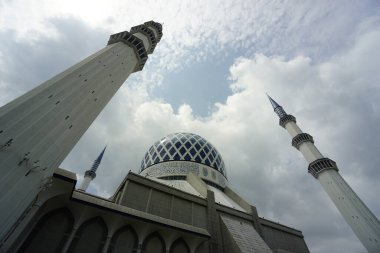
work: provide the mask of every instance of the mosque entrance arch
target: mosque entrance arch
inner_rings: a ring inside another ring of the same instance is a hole
[[[143,244],[141,253],[165,253],[166,249],[165,241],[164,241],[162,237],[158,232],[154,232],[145,239]]]

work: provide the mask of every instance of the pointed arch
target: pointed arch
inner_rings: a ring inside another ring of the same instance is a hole
[[[107,236],[107,230],[108,232],[107,226],[104,221],[101,217],[96,217],[88,220],[81,225],[77,231],[72,242],[68,251],[73,253],[77,252],[79,253],[83,252],[94,253],[102,252]]]
[[[117,230],[112,237],[108,251],[108,253],[133,253],[137,251],[138,243],[138,236],[135,230],[129,225],[127,225]]]
[[[74,218],[71,212],[66,208],[60,208],[49,212],[43,216],[37,223],[34,227],[29,235],[21,247],[18,252],[39,252],[43,253],[54,252],[60,252],[64,246],[65,243],[73,227],[74,223]]]
[[[141,253],[165,253],[166,249],[166,245],[164,240],[161,235],[157,232],[153,232],[155,233],[150,234],[144,241],[142,245],[142,249]]]
[[[173,242],[170,248],[170,253],[191,253],[189,246],[187,244],[183,238],[178,238],[177,240]]]
[[[209,241],[205,241],[201,243],[196,247],[195,253],[208,253],[209,251]]]

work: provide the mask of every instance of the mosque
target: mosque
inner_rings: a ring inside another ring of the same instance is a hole
[[[136,174],[132,172],[128,173],[113,195],[108,199],[86,193],[87,186],[86,179],[92,180],[96,175],[96,170],[104,153],[104,149],[90,170],[86,171],[85,177],[79,189],[75,190],[76,177],[74,173],[61,169],[55,171],[48,186],[40,192],[23,221],[17,236],[8,248],[8,252],[132,252],[158,253],[171,252],[175,253],[238,252],[309,252],[301,231],[258,216],[256,208],[247,202],[230,188],[222,157],[213,145],[199,135],[188,133],[175,133],[167,136],[153,144],[143,157],[140,172]]]
[[[113,195],[108,199],[85,192],[96,175],[96,171],[104,154],[105,148],[86,173],[81,185],[76,189],[76,174],[58,167],[108,102],[132,73],[142,70],[148,58],[162,37],[162,25],[153,21],[149,21],[123,32],[111,35],[106,47],[0,108],[0,236],[0,252],[84,252],[183,253],[246,253],[250,252],[297,253],[309,252],[301,231],[258,216],[256,207],[244,200],[233,188],[233,182],[229,182],[223,158],[214,146],[203,137],[190,133],[172,133],[154,143],[143,156],[139,173],[128,172]],[[293,116],[287,114],[274,100],[269,98],[280,119],[280,124],[291,134],[293,146],[302,152],[309,163],[309,172],[324,185],[333,201],[343,193],[328,189],[337,182],[346,187],[337,175],[338,171],[335,162],[322,156],[313,144],[313,138],[299,129]],[[376,219],[369,210],[365,213],[362,206],[358,206],[359,199],[355,199],[355,205],[345,213],[361,218]],[[359,232],[371,238],[375,249],[377,241],[376,226]],[[355,220],[358,227],[363,228],[363,224]],[[345,187],[345,194],[351,194]]]

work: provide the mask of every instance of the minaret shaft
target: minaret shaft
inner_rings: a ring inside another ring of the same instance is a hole
[[[320,173],[318,177],[318,180],[321,184],[342,215],[347,222],[369,252],[379,252],[380,246],[380,225],[379,221],[352,189],[337,171],[333,170],[327,170]]]
[[[19,210],[21,203],[28,204],[21,200],[28,196],[37,194],[45,177],[52,174],[55,168],[57,168],[90,125],[131,73],[137,64],[137,59],[133,49],[120,42],[109,46],[65,71],[57,77],[50,80],[19,98],[3,107],[0,113],[1,123],[1,128],[4,132],[0,143],[10,139],[14,140],[12,144],[6,151],[0,152],[0,193],[2,191],[0,211],[0,219],[4,218],[5,223],[10,220],[6,213],[11,216]],[[13,208],[11,204],[6,205],[2,203],[18,203]],[[10,214],[8,210],[12,210]]]
[[[380,223],[377,218],[357,195],[342,177],[339,173],[334,161],[324,157],[314,144],[312,136],[303,132],[298,126],[294,117],[287,114],[280,114],[275,110],[281,107],[275,101],[268,96],[272,105],[280,119],[280,125],[284,127],[292,138],[292,145],[298,149],[309,163],[309,171],[320,183],[353,231],[368,251],[369,252],[380,252]]]
[[[91,177],[85,176],[82,182],[80,188],[79,186],[79,190],[84,191],[86,191],[89,185],[93,179]]]
[[[306,160],[310,163],[318,159],[324,158],[320,151],[316,148],[314,144],[310,142],[304,142],[299,145],[299,149],[302,154]],[[294,138],[299,135],[303,133],[302,131],[295,122],[289,121],[285,126],[285,128],[291,137]]]
[[[147,59],[147,54],[151,53],[162,35],[161,25],[152,21],[136,27],[133,32],[124,32],[112,35],[107,46],[11,102],[0,108],[0,235],[0,244],[12,230],[12,225],[17,224],[17,219],[22,218],[22,214],[33,201],[38,192],[42,189],[50,177],[98,115],[128,77],[132,73],[142,69]],[[139,32],[138,36],[132,35]]]

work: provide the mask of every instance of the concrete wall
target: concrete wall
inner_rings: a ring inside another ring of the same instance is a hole
[[[50,200],[43,206],[32,230],[17,242],[8,252],[15,252],[21,244],[20,252],[105,252],[142,252],[146,253],[169,252],[181,252],[177,250],[184,248],[189,250],[189,252],[195,252],[195,248],[206,239],[195,236],[188,233],[170,228],[149,222],[144,222],[113,213],[80,203],[71,201],[68,197],[65,201],[50,203]],[[57,208],[54,210],[51,204]],[[177,243],[179,239],[181,243]]]
[[[52,179],[51,186],[41,193],[32,208],[4,244],[0,245],[0,252],[51,252],[134,252],[138,253],[147,252],[161,252],[220,253],[241,252],[250,241],[262,240],[254,228],[255,220],[252,213],[243,212],[215,203],[214,193],[208,189],[206,199],[173,188],[155,181],[130,173],[119,188],[113,198],[106,199],[79,191],[73,191],[75,183],[75,176],[65,171],[59,171]],[[274,252],[308,252],[307,248],[300,231],[266,220],[260,219],[265,241]],[[241,228],[245,228],[244,232],[239,232]],[[121,204],[115,203],[118,198]],[[223,220],[219,217],[229,217]]]
[[[280,224],[269,221],[264,219],[260,219],[261,226],[264,240],[268,245],[274,252],[282,252],[305,253],[310,253],[305,242],[301,231],[284,226]]]
[[[78,191],[72,192],[75,183],[74,179],[64,183],[64,188],[61,184],[66,179],[62,173],[53,178],[51,187],[43,193],[48,197],[40,196],[44,200],[35,213],[30,211],[15,231],[9,238],[6,243],[0,246],[0,252],[57,252],[135,252],[139,253],[146,252],[159,252],[160,247],[164,247],[164,252],[180,252],[179,250],[185,249],[192,253],[209,237],[205,229],[198,228],[154,215],[118,205],[109,200]]]
[[[206,229],[207,227],[207,208],[205,200],[184,192],[179,191],[167,186],[138,176],[131,175],[123,190],[123,198],[119,204],[141,211],[183,223]]]

